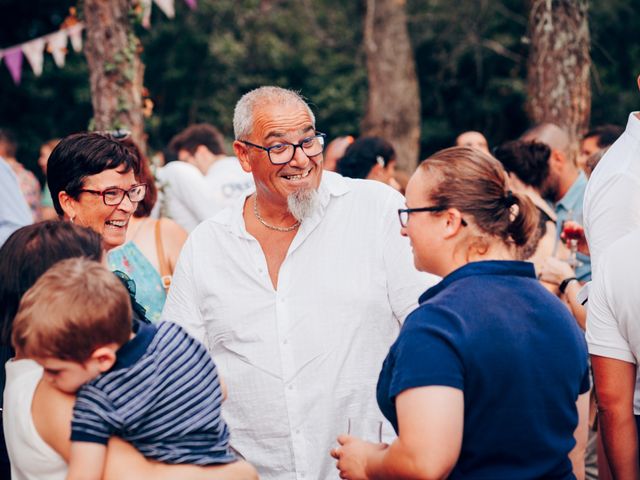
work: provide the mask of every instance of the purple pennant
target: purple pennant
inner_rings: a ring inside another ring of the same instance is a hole
[[[185,2],[189,7],[191,10],[195,10],[197,7],[197,0],[185,0]]]
[[[3,55],[4,60],[7,67],[15,84],[19,85],[21,81],[21,72],[23,60],[23,54],[21,49],[19,46],[8,50],[6,50]]]

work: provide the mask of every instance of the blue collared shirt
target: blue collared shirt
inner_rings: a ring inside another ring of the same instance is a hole
[[[382,367],[377,388],[377,397],[380,409],[398,431],[396,397],[408,389],[433,386],[447,386],[462,391],[464,396],[464,430],[459,457],[449,479],[471,478],[495,479],[550,478],[568,480],[574,478],[568,456],[575,444],[573,433],[578,423],[578,415],[575,403],[578,395],[590,390],[586,343],[577,323],[565,306],[536,280],[532,263],[511,261],[479,261],[466,264],[448,275],[420,297],[420,306],[408,316]]]
[[[557,248],[562,230],[562,226],[565,220],[571,219],[582,225],[583,223],[582,213],[583,209],[583,199],[587,184],[587,179],[583,172],[580,172],[577,178],[569,189],[559,201],[552,205],[555,210],[557,218],[557,231],[556,244],[554,248],[554,254]],[[576,270],[576,277],[581,281],[589,281],[591,278],[591,264],[590,257],[582,254],[578,252],[577,257],[581,264]]]

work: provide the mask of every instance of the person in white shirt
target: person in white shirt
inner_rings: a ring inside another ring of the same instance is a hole
[[[640,226],[640,112],[631,112],[625,131],[620,137],[608,150],[592,173],[585,191],[583,211],[584,228],[590,251],[593,273],[597,272],[600,254],[615,241]],[[640,89],[640,76],[638,76],[638,86]]]
[[[589,292],[587,331],[587,341],[593,365],[600,409],[600,419],[607,456],[615,478],[638,478],[638,457],[637,424],[640,419],[640,405],[637,398],[634,406],[634,389],[637,365],[640,355],[640,303],[637,290],[637,280],[640,269],[640,255],[637,248],[640,243],[640,228],[616,241],[601,256],[597,272]]]
[[[192,231],[197,225],[213,214],[211,207],[213,201],[202,173],[193,165],[178,161],[172,161],[157,171],[159,195],[159,216],[169,217],[188,232]]]
[[[176,154],[179,160],[197,167],[205,178],[208,192],[211,196],[210,211],[212,215],[230,205],[232,201],[253,185],[251,174],[243,170],[237,158],[226,155],[223,135],[212,125],[204,123],[191,125],[173,138],[169,146]]]
[[[640,338],[638,332],[640,313],[640,301],[635,288],[640,259],[637,248],[638,230],[640,226],[640,112],[631,112],[625,132],[609,149],[591,175],[585,194],[583,214],[585,231],[592,259],[594,280],[589,290],[587,322],[587,337],[599,403],[601,435],[614,478],[638,478],[638,460],[637,415],[634,423],[633,412],[640,414],[640,396],[636,368]],[[640,89],[640,75],[637,83]]]
[[[397,210],[404,207],[401,194],[380,182],[347,179],[322,169],[324,135],[316,130],[313,112],[297,93],[276,87],[261,87],[242,96],[234,112],[235,152],[244,170],[252,173],[256,189],[243,194],[232,206],[194,229],[181,254],[162,318],[178,323],[207,344],[228,387],[229,396],[223,408],[236,451],[256,466],[262,479],[335,479],[339,476],[327,452],[334,446],[336,435],[347,431],[348,418],[383,418],[376,405],[375,386],[380,366],[406,315],[416,306],[419,294],[437,281],[436,277],[415,271],[409,244],[400,234]],[[384,422],[385,440],[390,440],[391,426]]]

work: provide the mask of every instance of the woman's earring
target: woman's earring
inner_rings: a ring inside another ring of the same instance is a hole
[[[75,216],[71,217],[70,216],[69,222],[70,220],[70,223],[74,224]]]

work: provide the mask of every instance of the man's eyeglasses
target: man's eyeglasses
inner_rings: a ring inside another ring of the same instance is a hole
[[[289,163],[293,158],[298,147],[309,157],[313,157],[322,153],[324,149],[326,134],[318,132],[313,136],[305,138],[298,144],[286,143],[280,143],[267,147],[261,146],[247,141],[239,140],[246,145],[266,151],[270,162],[275,165],[281,165]]]
[[[449,207],[441,206],[433,206],[429,207],[410,208],[404,209],[398,209],[398,214],[400,223],[403,228],[406,228],[408,223],[409,217],[411,213],[422,212],[440,212],[445,210]],[[461,217],[461,222],[462,226],[467,226],[467,222]]]
[[[140,202],[145,196],[147,188],[147,184],[141,183],[142,184],[137,184],[126,190],[116,187],[109,188],[102,191],[86,189],[81,189],[77,191],[80,193],[89,193],[95,195],[102,195],[104,204],[108,206],[118,206],[123,200],[126,194],[132,203]]]

